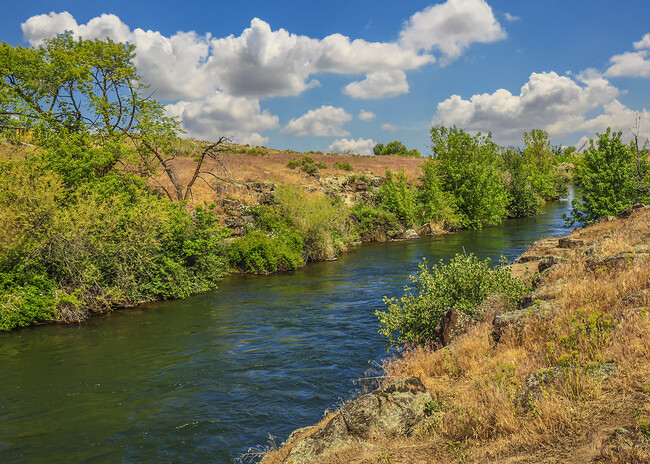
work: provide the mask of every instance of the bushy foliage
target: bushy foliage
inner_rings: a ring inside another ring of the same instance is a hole
[[[0,229],[0,277],[2,292],[0,310],[3,329],[7,329],[49,319],[81,320],[91,311],[108,309],[116,305],[128,305],[160,299],[185,297],[194,292],[207,290],[216,286],[216,280],[225,272],[226,264],[222,247],[224,233],[209,209],[197,208],[191,215],[181,205],[150,195],[136,184],[130,189],[122,180],[111,175],[86,183],[71,191],[65,189],[63,178],[35,161],[15,160],[4,164],[0,176],[0,212],[2,225]]]
[[[430,131],[434,158],[438,160],[438,171],[443,191],[450,193],[455,199],[456,210],[462,227],[475,228],[499,223],[507,214],[508,194],[505,185],[501,159],[497,145],[491,140],[491,134],[471,136],[462,130],[455,127],[434,126]]]
[[[276,200],[280,212],[288,218],[296,229],[303,241],[303,257],[305,261],[315,261],[333,258],[346,249],[349,242],[352,238],[346,210],[338,203],[328,197],[319,195],[309,195],[296,187],[284,185],[276,188]]]
[[[590,140],[590,147],[586,152],[578,169],[578,176],[583,187],[583,195],[581,200],[574,200],[573,205],[572,218],[566,218],[569,224],[577,223],[590,224],[608,215],[615,215],[624,209],[637,202],[645,202],[650,201],[650,191],[648,187],[650,176],[650,168],[647,157],[637,146],[635,140],[628,146],[621,140],[622,132],[612,132],[609,127],[606,132],[598,135],[598,140]],[[637,159],[637,148],[640,155]]]
[[[335,162],[333,166],[336,169],[338,169],[346,171],[353,171],[354,168],[352,166],[349,162]]]
[[[417,208],[415,189],[410,186],[403,169],[395,175],[389,170],[386,171],[386,179],[384,184],[380,187],[379,192],[382,207],[393,214],[404,224],[408,226],[412,225],[416,216]]]
[[[416,149],[408,150],[404,144],[398,141],[393,141],[386,144],[378,144],[373,147],[373,153],[378,156],[392,156],[413,157],[417,158],[421,157],[420,152]]]
[[[300,158],[294,158],[289,161],[287,165],[290,169],[300,168],[304,172],[309,175],[313,176],[317,174],[319,169],[327,168],[325,164],[321,162],[317,162],[312,158],[308,156],[303,156]]]
[[[303,257],[303,240],[291,221],[288,217],[280,215],[278,211],[268,206],[258,206],[247,207],[247,212],[253,215],[255,219],[254,225],[249,227],[245,236],[236,240],[230,245],[228,254],[231,265],[242,272],[265,273],[298,269],[305,264]]]
[[[457,254],[447,265],[443,261],[429,268],[424,260],[420,265],[417,275],[409,277],[416,287],[406,287],[404,295],[400,298],[384,298],[388,307],[386,311],[376,311],[380,323],[380,333],[388,338],[388,344],[399,345],[406,343],[421,344],[436,340],[438,325],[445,313],[452,308],[470,318],[476,318],[479,304],[492,294],[501,294],[513,302],[525,294],[527,287],[521,280],[512,277],[505,261],[491,269],[489,258],[482,261],[472,254],[466,255]]]
[[[281,232],[265,232],[258,230],[253,230],[244,237],[234,242],[229,251],[229,258],[232,265],[243,272],[260,273],[268,273],[280,271],[294,270],[305,264],[302,255],[302,240],[298,234],[285,234]]]
[[[451,193],[443,191],[440,178],[437,171],[438,167],[436,161],[429,159],[422,165],[423,173],[422,183],[418,191],[417,196],[419,208],[419,215],[420,219],[426,222],[441,222],[453,228],[459,226],[459,220],[456,212],[455,199]]]
[[[384,240],[388,237],[390,232],[398,230],[401,226],[395,214],[380,207],[371,205],[364,202],[357,202],[352,209],[352,215],[357,222],[355,226],[361,240],[367,241],[376,240]]]

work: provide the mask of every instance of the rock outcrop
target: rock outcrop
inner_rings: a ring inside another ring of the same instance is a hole
[[[318,462],[327,462],[327,455],[342,448],[362,441],[380,438],[394,438],[410,436],[425,417],[426,404],[433,399],[419,378],[412,377],[395,380],[384,386],[349,403],[323,424],[294,432],[284,445],[291,450],[283,462],[295,464],[304,464]]]

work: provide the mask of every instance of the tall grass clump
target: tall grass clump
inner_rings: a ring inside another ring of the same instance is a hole
[[[315,261],[334,258],[341,252],[346,250],[351,238],[351,230],[346,211],[342,204],[322,195],[311,195],[293,186],[284,185],[276,188],[276,200],[280,212],[288,218],[299,233],[303,243],[303,258],[307,261]]]

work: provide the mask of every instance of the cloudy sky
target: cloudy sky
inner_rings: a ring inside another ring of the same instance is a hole
[[[12,45],[37,46],[44,39],[69,29],[86,38],[106,38],[136,44],[136,66],[159,100],[168,104],[168,113],[180,117],[189,136],[207,140],[227,135],[238,142],[284,149],[336,151],[369,154],[374,144],[398,139],[428,155],[429,151],[428,131],[432,124],[456,125],[471,131],[491,131],[499,144],[520,144],[523,131],[538,127],[547,130],[555,144],[573,145],[609,126],[627,133],[640,114],[642,136],[650,137],[650,2],[643,0],[468,0],[427,1],[357,0],[314,2],[303,0],[186,2],[115,0],[108,2],[29,0],[5,4],[0,19],[0,39]]]

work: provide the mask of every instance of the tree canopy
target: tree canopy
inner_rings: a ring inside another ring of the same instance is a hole
[[[393,141],[386,144],[379,144],[375,145],[373,149],[373,153],[378,156],[393,156],[414,157],[418,158],[422,156],[417,149],[408,150],[404,144],[398,141]]]

